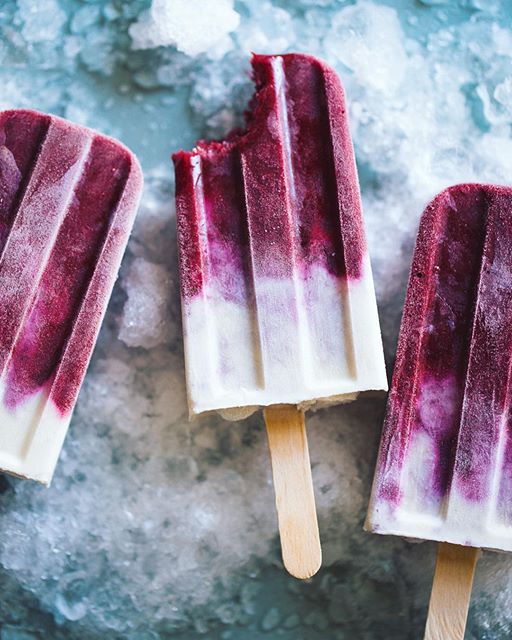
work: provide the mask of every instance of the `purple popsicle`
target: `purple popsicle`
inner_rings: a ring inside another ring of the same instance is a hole
[[[252,64],[256,90],[246,115],[247,129],[229,133],[224,141],[199,141],[193,150],[174,154],[184,340],[189,408],[191,416],[218,410],[224,417],[240,419],[263,407],[269,440],[284,564],[292,576],[310,578],[320,567],[321,554],[304,420],[304,410],[353,400],[359,392],[387,389],[387,385],[373,281],[364,232],[359,189],[342,85],[334,70],[320,60],[305,54],[253,55]]]
[[[136,212],[142,184],[140,168],[134,156],[116,141],[53,116],[25,110],[0,113],[0,344],[0,469],[49,483],[94,345]]]
[[[443,541],[464,545],[512,550],[512,443],[510,417],[510,375],[512,359],[512,189],[490,185],[467,184],[449,188],[430,202],[422,217],[411,270],[399,341],[396,362],[366,528],[376,532]]]
[[[308,406],[342,401],[363,390],[387,388],[371,271],[364,232],[358,183],[342,86],[335,72],[322,61],[304,54],[253,55],[252,64],[256,91],[249,105],[246,131],[234,131],[223,141],[199,141],[193,151],[175,153],[176,195],[180,258],[181,289],[190,414],[242,407],[249,413],[259,406],[286,403]]]

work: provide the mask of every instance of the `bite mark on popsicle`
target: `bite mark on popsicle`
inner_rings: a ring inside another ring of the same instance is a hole
[[[362,219],[349,131],[346,122],[343,90],[335,73],[321,62],[308,56],[291,54],[282,56],[253,56],[252,62],[256,91],[247,114],[246,132],[234,131],[223,141],[200,141],[192,152],[179,152],[173,156],[176,168],[176,193],[182,249],[182,292],[185,297],[195,296],[211,277],[226,298],[239,299],[244,297],[243,286],[246,276],[234,281],[232,275],[235,270],[247,274],[251,268],[247,249],[246,210],[248,196],[259,203],[260,219],[251,229],[252,251],[261,258],[267,276],[287,278],[295,267],[305,279],[312,267],[319,266],[336,278],[360,279],[366,246],[362,230]],[[192,209],[195,184],[191,159],[200,157],[210,251],[216,260],[208,274],[202,268],[200,248],[191,252],[190,245],[200,234],[196,215]],[[275,208],[277,202],[291,202],[297,213],[298,225],[289,229],[282,227],[288,217]],[[295,247],[296,265],[290,264],[290,241]],[[239,191],[240,180],[233,178],[244,172],[244,191]],[[244,158],[250,158],[251,170],[243,172]],[[286,109],[286,127],[282,126],[281,110]]]
[[[247,130],[233,132],[223,141],[199,141],[193,151],[174,154],[181,293],[189,407],[192,415],[211,410],[244,409],[286,403],[305,407],[325,405],[350,399],[361,390],[386,388],[371,269],[365,242],[358,183],[342,87],[334,71],[315,58],[300,53],[280,56],[253,56],[252,62],[256,91],[247,114]]]
[[[294,54],[282,56],[252,56],[256,93],[250,104],[246,132],[232,132],[224,142],[199,142],[193,151],[174,154],[183,326],[188,397],[191,416],[211,411],[245,417],[261,406],[265,408],[284,564],[295,577],[309,578],[320,568],[321,553],[303,411],[307,408],[352,400],[359,391],[387,388],[371,271],[364,238],[359,191],[341,84],[332,70],[311,56]]]

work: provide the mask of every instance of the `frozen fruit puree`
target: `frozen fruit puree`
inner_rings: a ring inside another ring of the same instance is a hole
[[[49,482],[94,345],[136,211],[142,182],[139,166],[133,155],[116,141],[53,116],[26,110],[0,112],[0,360],[0,468],[16,474]]]
[[[373,531],[487,547],[512,550],[512,440],[510,436],[510,382],[512,338],[512,189],[490,185],[466,184],[446,189],[429,204],[422,217],[411,270],[394,372],[367,525]]]
[[[342,87],[336,74],[322,62],[308,55],[290,54],[281,56],[253,55],[252,63],[256,92],[247,111],[247,130],[233,132],[223,141],[199,141],[193,151],[174,154],[181,274],[181,287],[189,403],[191,414],[237,407],[252,409],[281,402],[306,406],[350,399],[360,391],[387,388],[372,277],[364,233],[359,191]]]

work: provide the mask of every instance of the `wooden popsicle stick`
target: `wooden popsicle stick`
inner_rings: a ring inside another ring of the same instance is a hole
[[[471,595],[475,567],[480,552],[477,548],[444,543],[439,543],[437,561],[428,613],[425,636],[425,640],[463,640]]]
[[[304,412],[292,405],[280,405],[266,408],[264,412],[270,451],[283,560],[285,567],[290,574],[300,579],[308,579],[317,572],[321,564],[321,550],[307,439],[305,425]]]

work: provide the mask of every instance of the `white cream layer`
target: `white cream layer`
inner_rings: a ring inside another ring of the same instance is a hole
[[[442,513],[437,516],[427,513],[423,514],[419,509],[410,511],[406,508],[394,507],[384,500],[376,500],[372,502],[365,524],[365,530],[375,533],[393,535],[416,539],[449,542],[455,544],[506,551],[512,551],[512,525],[504,522],[493,507],[492,500],[482,502],[470,502],[457,491],[452,490]]]
[[[439,496],[432,475],[433,466],[431,462],[436,457],[435,444],[427,434],[415,434],[409,443],[398,482],[401,495],[398,504],[379,495],[381,473],[393,466],[380,463],[375,481],[364,529],[375,533],[396,535],[410,538],[449,542],[457,544],[512,551],[512,504],[510,500],[512,487],[506,477],[498,472],[489,474],[490,480],[487,497],[481,500],[468,500],[456,477],[452,478],[452,484],[446,496]]]
[[[296,404],[304,407],[351,400],[360,391],[387,389],[383,352],[370,264],[367,256],[363,268],[365,276],[358,281],[342,282],[320,267],[313,269],[306,280],[257,280],[256,304],[227,301],[216,291],[205,291],[184,306],[183,313],[187,382],[190,414],[195,415],[210,411],[237,408],[240,415],[247,415],[259,407],[277,404]]]
[[[0,470],[49,485],[60,453],[70,420],[70,416],[62,417],[47,396],[46,392],[38,392],[34,394],[12,411],[6,408],[3,402],[5,386],[0,383],[0,450]]]

